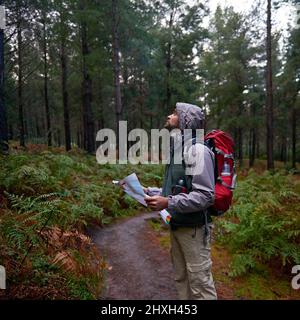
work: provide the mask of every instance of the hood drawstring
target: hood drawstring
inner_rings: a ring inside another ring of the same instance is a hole
[[[193,227],[195,228],[194,231],[194,235],[193,233],[192,238],[195,238],[196,237],[197,227],[198,226]]]

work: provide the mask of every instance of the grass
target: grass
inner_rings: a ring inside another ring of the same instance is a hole
[[[164,226],[164,222],[163,222],[158,219],[152,219],[148,221],[152,229],[154,230],[158,237],[160,245],[165,249],[168,250],[170,247],[170,239],[169,235],[168,228]]]

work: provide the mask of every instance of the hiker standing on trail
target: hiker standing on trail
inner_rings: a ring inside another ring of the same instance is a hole
[[[212,220],[207,210],[214,202],[215,179],[214,176],[214,154],[209,148],[198,142],[190,147],[199,159],[204,160],[195,162],[198,167],[201,162],[202,167],[197,173],[191,176],[186,175],[186,165],[184,161],[182,164],[174,164],[174,139],[171,135],[171,151],[169,164],[166,165],[163,186],[162,188],[144,188],[146,195],[145,200],[148,206],[154,210],[159,210],[166,209],[172,216],[170,223],[171,255],[173,265],[175,273],[175,280],[179,298],[183,300],[217,299],[217,296],[211,271],[212,264],[210,242],[211,242]],[[183,103],[177,103],[173,114],[168,116],[165,126],[168,130],[179,129],[184,140],[184,129],[191,129],[193,133],[198,129],[203,129],[204,115],[201,109],[194,105]],[[187,192],[175,193],[174,187],[182,184],[184,182]],[[187,157],[190,155],[190,150],[188,150]],[[193,163],[188,161],[187,164]]]

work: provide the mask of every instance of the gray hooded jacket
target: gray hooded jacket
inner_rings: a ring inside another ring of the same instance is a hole
[[[214,154],[207,147],[200,143],[191,146],[185,151],[184,156],[187,164],[194,162],[193,167],[195,174],[187,176],[183,164],[174,164],[173,158],[174,146],[171,141],[171,159],[170,164],[166,164],[163,188],[148,188],[148,195],[162,195],[168,197],[168,209],[172,214],[173,225],[200,225],[204,224],[203,215],[201,216],[204,210],[213,205],[214,201],[215,178],[214,177]],[[176,108],[179,118],[179,126],[180,130],[189,129],[201,129],[204,118],[202,110],[198,107],[194,105],[183,103],[177,103]],[[191,182],[188,185],[188,193],[172,194],[172,188],[181,176],[185,176],[186,180]],[[197,159],[196,163],[193,159]]]

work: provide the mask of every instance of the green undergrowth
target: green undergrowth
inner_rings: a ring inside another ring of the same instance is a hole
[[[6,267],[8,289],[4,293],[10,298],[37,298],[54,299],[58,298],[69,299],[77,298],[82,299],[96,299],[101,289],[102,272],[107,266],[99,255],[91,241],[85,234],[86,227],[91,223],[103,226],[118,218],[136,214],[145,208],[123,192],[121,188],[112,184],[112,180],[118,180],[133,172],[137,174],[144,185],[160,185],[162,177],[162,167],[155,165],[144,166],[116,165],[98,165],[95,157],[73,150],[69,153],[53,150],[35,150],[31,152],[17,151],[0,158],[0,264]],[[5,295],[1,292],[0,298]]]
[[[292,175],[286,175],[282,172],[278,172],[274,174],[268,172],[258,175],[251,169],[246,179],[239,182],[238,187],[234,193],[234,204],[229,212],[227,212],[224,218],[218,219],[217,228],[218,226],[217,239],[228,247],[233,255],[231,275],[238,276],[246,273],[256,268],[260,263],[271,264],[275,265],[285,271],[290,271],[290,267],[295,264],[300,264],[300,200],[299,185]]]
[[[103,227],[117,219],[140,213],[146,209],[123,192],[121,188],[112,184],[112,180],[119,180],[135,171],[144,186],[161,186],[164,168],[160,165],[98,165],[94,156],[87,155],[78,150],[73,150],[68,153],[53,148],[48,150],[32,145],[31,149],[26,151],[18,150],[0,158],[0,262],[7,270],[7,291],[0,291],[0,298],[83,299],[97,299],[102,288],[103,271],[108,267],[89,237],[85,235],[86,227],[93,222]],[[299,218],[300,206],[300,179],[283,171],[272,174],[267,172],[258,174],[251,170],[239,175],[238,186],[234,193],[234,206],[223,217],[215,219],[216,243],[228,251],[229,261],[224,267],[228,272],[225,277],[230,283],[241,281],[242,285],[234,287],[236,296],[260,299],[270,299],[286,296],[290,283],[290,272],[292,264],[299,264],[300,224]],[[166,250],[170,246],[168,232],[158,220],[149,222],[157,233],[161,244]],[[270,288],[266,290],[268,281]]]

